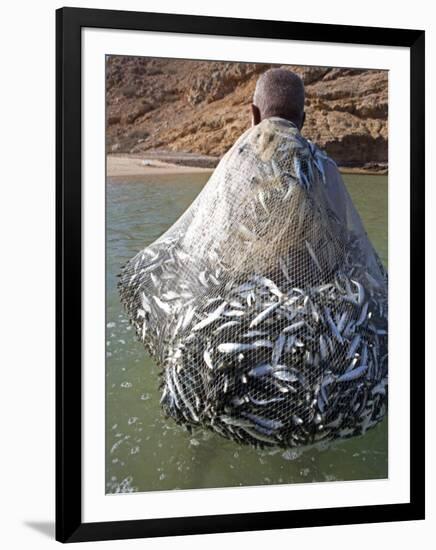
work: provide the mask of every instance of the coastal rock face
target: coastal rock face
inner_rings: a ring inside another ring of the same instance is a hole
[[[258,76],[272,65],[246,63],[212,62],[116,56],[110,56],[107,61],[106,81],[107,89],[107,138],[108,152],[145,154],[154,151],[188,152],[221,157],[234,142],[251,124],[250,104]],[[303,78],[306,88],[306,119],[303,134],[324,149],[342,166],[386,165],[388,158],[388,71],[292,66],[288,66]]]

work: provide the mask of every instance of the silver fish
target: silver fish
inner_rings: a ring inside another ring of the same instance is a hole
[[[242,427],[253,426],[252,422],[241,418],[237,418],[229,415],[221,415],[220,414],[219,419],[226,424],[235,426],[240,427]]]
[[[288,337],[285,349],[285,353],[287,353],[291,352],[294,347],[296,341],[296,337],[292,335],[288,336]]]
[[[264,336],[268,334],[268,332],[266,331],[254,330],[250,330],[252,331],[248,331],[242,335],[243,337],[250,338],[260,336]],[[238,322],[237,324],[239,324]]]
[[[277,339],[274,345],[271,361],[273,366],[276,366],[282,354],[283,350],[285,344],[287,339],[286,335],[282,333]]]
[[[320,351],[321,357],[323,360],[327,359],[327,358],[329,354],[328,348],[324,338],[323,335],[320,335],[319,339],[320,345]]]
[[[150,303],[144,292],[141,292],[141,301],[142,307],[146,312],[151,313],[151,308]]]
[[[167,304],[165,303],[156,296],[153,296],[152,298],[161,310],[166,314],[170,314],[171,312],[171,307]]]
[[[346,358],[349,359],[353,357],[357,350],[359,346],[361,341],[361,336],[359,335],[355,335],[350,345]]]
[[[268,363],[263,363],[265,364],[258,365],[254,367],[248,371],[248,375],[254,377],[262,377],[268,374],[273,371],[273,366]]]
[[[198,278],[199,278],[200,283],[206,288],[210,287],[209,286],[209,285],[206,278],[206,271],[204,270],[205,271],[201,271]]]
[[[181,329],[184,330],[188,327],[192,320],[194,316],[195,312],[195,306],[190,306],[187,311],[183,319],[182,326],[181,324]]]
[[[321,265],[320,264],[313,249],[310,244],[307,240],[305,240],[305,244],[308,251],[312,259],[320,271],[322,271]]]
[[[266,277],[260,276],[255,276],[254,279],[257,282],[263,285],[267,288],[274,294],[278,297],[280,298],[284,295],[283,294],[279,289],[275,283]]]
[[[205,350],[203,355],[204,359],[205,362],[210,369],[213,369],[213,364],[211,356],[208,350]]]
[[[188,398],[185,394],[183,390],[182,386],[179,381],[174,370],[173,371],[173,378],[180,397],[185,405],[189,411],[192,417],[195,422],[198,422],[199,419],[191,403]]]
[[[224,313],[225,316],[228,317],[241,317],[245,315],[245,312],[241,310],[235,309],[234,310],[230,310]]]
[[[292,373],[285,370],[278,370],[273,373],[273,376],[279,380],[293,383],[298,381],[300,379],[296,375]]]
[[[165,293],[162,294],[162,298],[166,301],[172,301],[178,299],[180,299],[181,296],[177,293],[173,291],[170,290]]]
[[[325,307],[324,309],[325,317],[332,331],[332,333],[335,337],[339,343],[343,344],[343,339],[341,335],[338,330],[338,329],[333,320],[330,314],[330,312],[329,308]]]
[[[293,416],[292,414],[292,421],[293,421],[295,425],[300,426],[305,422],[298,416],[294,414]]]
[[[358,305],[362,306],[365,296],[365,292],[362,284],[355,280],[351,279],[351,282],[357,287],[358,293],[357,301]]]
[[[251,413],[244,412],[243,415],[251,420],[256,424],[261,426],[265,428],[275,430],[280,428],[283,426],[283,422],[278,420],[268,419],[270,418],[261,417]]]
[[[249,326],[250,328],[254,328],[267,318],[280,304],[279,302],[276,302],[269,306],[259,314],[252,320]]]
[[[204,319],[195,325],[192,329],[193,333],[204,328],[219,319],[220,317],[223,313],[228,303],[224,301],[218,308]]]
[[[299,321],[297,322],[284,328],[282,332],[285,333],[293,332],[304,326],[307,323],[304,321]]]
[[[357,368],[347,372],[337,378],[337,382],[345,382],[352,381],[356,379],[361,377],[366,371],[368,369],[368,365],[362,365]]]
[[[340,334],[342,334],[347,318],[347,312],[344,312],[337,322],[337,329]]]
[[[257,349],[261,347],[265,347],[272,348],[273,344],[267,340],[260,340],[252,343],[247,344],[243,343],[225,343],[219,344],[218,348],[217,348],[219,352],[224,353],[238,353],[242,351],[246,351],[254,349]]]
[[[279,402],[283,401],[286,398],[275,397],[267,399],[257,399],[253,397],[250,394],[249,399],[253,404],[254,404],[258,406],[264,406],[272,403]]]
[[[224,323],[214,330],[214,334],[217,334],[233,326],[241,325],[239,321],[229,321],[225,323]]]
[[[364,321],[366,318],[368,313],[368,309],[369,305],[367,301],[364,306],[362,308],[358,321],[356,322],[356,326],[360,326]]]

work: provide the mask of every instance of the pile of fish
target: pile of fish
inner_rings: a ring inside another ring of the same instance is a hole
[[[141,341],[161,367],[161,403],[165,413],[183,425],[205,427],[235,441],[256,446],[298,447],[362,434],[382,420],[387,408],[388,361],[387,350],[387,276],[365,233],[360,221],[340,181],[336,200],[348,209],[345,216],[338,215],[326,194],[325,155],[298,134],[296,128],[281,120],[264,122],[241,138],[224,164],[219,167],[192,206],[162,237],[136,255],[123,269],[119,286],[121,299]]]
[[[274,275],[280,286],[266,276],[256,275],[243,281],[228,281],[220,269],[202,270],[196,282],[180,276],[186,258],[168,242],[156,251],[146,250],[143,260],[150,284],[147,291],[139,290],[141,307],[137,309],[135,325],[140,338],[162,366],[161,403],[166,413],[181,424],[207,427],[234,441],[260,446],[294,447],[358,435],[377,424],[385,416],[387,400],[387,302],[381,287],[362,265],[344,266],[344,271],[337,271],[332,281],[305,289],[294,287],[287,278],[286,262],[281,262],[281,276]]]

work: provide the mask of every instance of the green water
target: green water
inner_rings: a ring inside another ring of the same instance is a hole
[[[124,262],[163,233],[189,205],[201,189],[208,176],[204,174],[176,175],[111,180],[107,181],[107,285],[106,438],[106,493],[140,491],[201,488],[385,478],[388,474],[387,420],[363,436],[333,444],[328,449],[312,449],[301,454],[280,450],[259,450],[240,446],[208,431],[199,430],[191,434],[162,415],[159,400],[157,368],[138,342],[121,308],[116,288],[116,275]],[[388,249],[387,228],[387,176],[347,175],[344,179],[374,245],[386,266]]]

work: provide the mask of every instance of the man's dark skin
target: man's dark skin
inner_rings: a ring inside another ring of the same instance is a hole
[[[252,117],[252,125],[254,126],[260,123],[263,119],[273,117],[279,117],[290,121],[301,131],[305,121],[304,102],[304,85],[300,77],[289,70],[277,68],[266,71],[258,80],[251,107]]]
[[[259,109],[256,105],[252,103],[251,106],[252,120],[252,124],[253,126],[257,125],[263,120]],[[304,124],[305,118],[306,113],[304,112],[303,111],[301,119],[299,121],[293,120],[284,116],[279,114],[273,116],[278,116],[287,120],[288,120],[297,126],[300,132]]]

